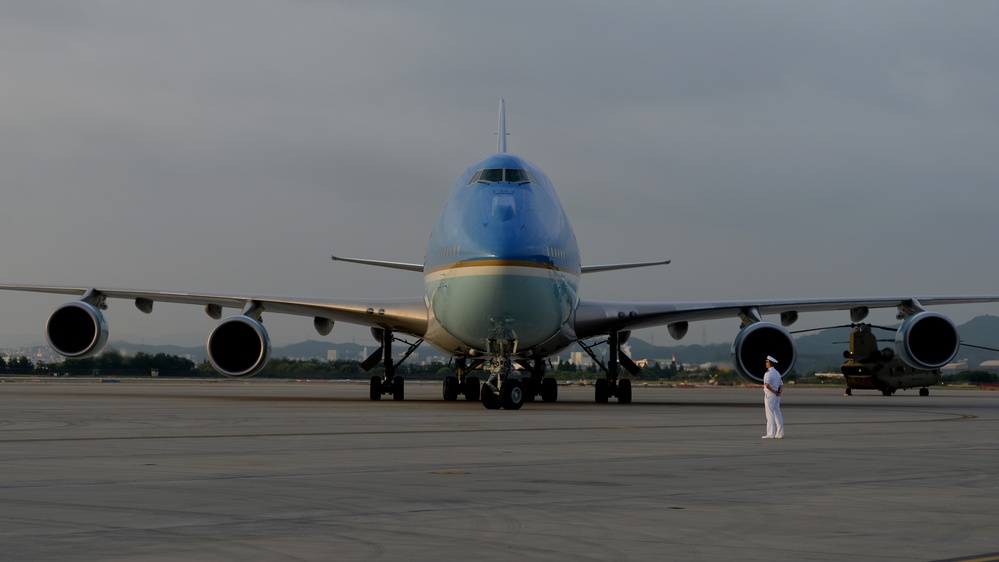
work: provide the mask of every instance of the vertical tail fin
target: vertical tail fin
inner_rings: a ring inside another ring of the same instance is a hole
[[[506,139],[507,133],[506,133],[505,110],[505,100],[501,98],[499,107],[498,142],[498,147],[497,151],[500,153],[506,153]]]

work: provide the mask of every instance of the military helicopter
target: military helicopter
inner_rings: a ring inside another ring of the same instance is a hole
[[[913,367],[890,347],[879,350],[877,337],[872,332],[872,328],[895,331],[895,328],[885,328],[868,324],[853,324],[849,341],[849,350],[844,351],[843,355],[846,360],[841,366],[841,371],[845,378],[847,386],[844,395],[852,395],[853,389],[878,390],[885,396],[892,396],[897,390],[919,387],[919,396],[929,396],[929,387],[938,384],[941,379],[941,365],[931,369]],[[994,351],[995,349],[958,342],[961,345]]]
[[[938,384],[941,378],[941,369],[926,370],[914,368],[901,359],[890,346],[879,351],[877,338],[873,332],[870,324],[858,324],[851,330],[849,341],[849,349],[842,354],[846,360],[840,367],[847,384],[845,395],[852,395],[853,389],[880,390],[883,395],[890,396],[897,390],[918,387],[920,396],[926,396],[930,393],[927,387]]]

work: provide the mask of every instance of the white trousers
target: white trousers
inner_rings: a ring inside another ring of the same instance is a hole
[[[765,407],[767,426],[767,431],[766,435],[773,437],[784,437],[784,431],[782,415],[780,409],[780,397],[774,394],[769,393],[765,395]]]

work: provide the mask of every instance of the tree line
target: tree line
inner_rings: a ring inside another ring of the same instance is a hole
[[[12,374],[30,374],[35,372],[36,366],[28,357],[23,356],[21,357],[6,359],[0,356],[0,372]]]
[[[78,376],[150,376],[154,371],[159,376],[217,376],[209,362],[196,363],[188,358],[162,353],[152,354],[141,352],[127,356],[115,349],[109,349],[94,357],[64,360],[50,363],[31,361],[28,357],[11,358],[8,362],[0,357],[0,372],[7,374],[59,375]],[[257,376],[280,378],[357,378],[381,373],[381,367],[376,367],[369,373],[362,372],[358,360],[343,360],[329,361],[317,359],[298,359],[276,358],[270,360]],[[396,373],[402,376],[417,379],[440,379],[453,373],[453,365],[439,362],[423,363],[405,363],[397,366]],[[578,366],[568,363],[563,363],[550,366],[546,374],[561,379],[585,379],[600,376],[601,372],[596,365]],[[683,373],[683,367],[673,363],[664,366],[657,363],[645,368],[636,380],[657,380],[674,378]]]
[[[140,352],[128,357],[117,350],[110,349],[95,357],[80,359],[67,359],[55,363],[34,362],[27,357],[5,359],[0,356],[0,373],[14,375],[123,376],[150,376],[155,372],[158,376],[209,377],[218,376],[208,361],[198,364],[187,358],[163,353],[151,354]],[[367,374],[361,370],[359,360],[331,360],[272,358],[257,376],[267,378],[363,378],[382,373],[381,368],[377,367]],[[676,381],[705,382],[721,385],[736,385],[746,383],[735,371],[717,369],[685,371],[681,365],[672,362],[664,365],[656,363],[647,366],[637,375],[621,374],[635,381]],[[396,373],[406,378],[440,380],[453,373],[453,365],[436,362],[427,364],[405,363],[397,367]],[[550,366],[546,374],[561,380],[591,380],[604,375],[596,365],[578,366],[568,363]],[[999,374],[982,371],[966,371],[942,377],[943,382],[953,384],[999,383]],[[787,378],[799,383],[839,385],[843,383],[840,379],[816,378],[812,371],[801,374],[794,372]]]

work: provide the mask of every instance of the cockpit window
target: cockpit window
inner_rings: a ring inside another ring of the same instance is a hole
[[[504,175],[505,181],[510,182],[528,182],[530,181],[527,175],[527,171],[519,169],[506,169]]]
[[[469,185],[478,182],[494,183],[499,182],[522,183],[538,183],[533,174],[529,171],[521,169],[502,169],[494,168],[492,169],[485,169],[477,171],[468,182]]]
[[[504,169],[486,169],[482,170],[482,174],[478,181],[497,182],[504,181]]]

